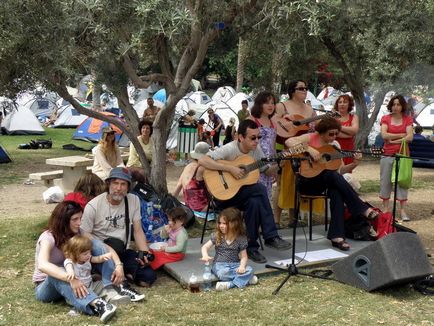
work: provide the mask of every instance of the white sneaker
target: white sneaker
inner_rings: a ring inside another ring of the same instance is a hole
[[[137,302],[143,300],[145,297],[145,295],[140,293],[133,289],[134,288],[128,287],[128,288],[122,285],[120,287],[120,295],[125,295],[129,296],[131,302]]]
[[[95,313],[99,316],[101,321],[105,323],[106,322],[110,320],[114,315],[116,311],[116,306],[110,303],[108,303],[104,300],[100,298],[99,298],[94,301],[94,306],[92,307]]]
[[[406,222],[411,220],[407,215],[403,215],[401,216],[402,220],[402,221]]]
[[[230,282],[217,282],[216,285],[216,291],[224,291],[230,289]]]
[[[131,302],[130,297],[130,296],[125,294],[121,294],[112,286],[106,286],[102,291],[100,295],[103,299],[110,303],[117,305],[129,304]]]
[[[258,277],[256,275],[252,275],[254,276],[249,280],[248,284],[250,285],[254,285],[258,284],[259,280],[258,282]]]

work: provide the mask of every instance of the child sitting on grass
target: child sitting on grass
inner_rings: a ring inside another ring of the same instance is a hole
[[[115,304],[126,304],[130,302],[130,297],[127,295],[122,295],[110,284],[105,286],[102,281],[93,281],[91,273],[92,268],[91,263],[102,263],[112,258],[111,253],[107,253],[99,256],[91,256],[92,243],[90,239],[81,235],[75,235],[64,245],[63,250],[65,258],[64,265],[67,275],[67,280],[79,279],[86,287],[91,289],[99,296],[108,302],[112,304],[114,308],[113,313],[116,309]]]
[[[187,245],[188,235],[186,230],[184,227],[187,217],[186,211],[180,207],[176,207],[167,211],[168,223],[161,231],[160,234],[162,238],[168,238],[168,242],[157,249],[152,250],[155,257],[150,263],[151,268],[155,270],[159,268],[165,264],[182,260],[185,256]]]
[[[216,290],[221,291],[236,287],[242,288],[248,285],[253,285],[258,283],[258,279],[253,273],[253,269],[247,265],[248,258],[246,249],[248,244],[243,221],[240,210],[231,207],[223,210],[218,217],[216,228],[216,232],[211,235],[211,239],[201,247],[202,255],[201,261],[208,262],[213,258],[208,255],[208,250],[215,245],[215,255],[212,268],[212,272],[216,275],[219,280],[216,284]]]

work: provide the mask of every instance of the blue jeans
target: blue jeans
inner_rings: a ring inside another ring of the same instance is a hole
[[[216,262],[212,267],[212,271],[220,281],[230,282],[230,286],[231,288],[235,287],[242,288],[248,285],[249,281],[253,276],[253,270],[250,266],[246,266],[246,270],[244,274],[240,274],[236,271],[240,265],[240,263],[230,263]]]
[[[132,275],[135,281],[143,281],[152,284],[156,279],[156,274],[154,270],[149,266],[141,267],[136,260],[137,255],[135,251],[127,249],[123,255],[120,258],[124,265],[124,273]],[[93,268],[102,275],[102,279],[104,286],[112,284],[111,277],[115,268],[113,260],[109,260],[99,264],[93,264]],[[101,255],[107,252],[105,245],[101,240],[96,240],[92,240],[92,255],[95,256]]]
[[[115,269],[114,261],[111,259],[99,264],[92,264],[93,269],[97,271],[102,276],[102,280],[104,287],[112,284],[111,279],[113,273]],[[102,241],[97,239],[92,239],[92,248],[91,252],[92,256],[99,256],[104,254],[108,252],[105,245]]]
[[[84,298],[77,298],[74,294],[72,289],[69,283],[60,280],[50,276],[48,276],[45,280],[36,287],[35,291],[36,299],[43,302],[51,302],[58,301],[64,299],[78,310],[87,314],[92,315],[94,314],[92,310],[89,305],[93,301],[99,297],[90,289],[88,295]]]

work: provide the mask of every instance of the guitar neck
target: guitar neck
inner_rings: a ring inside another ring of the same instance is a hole
[[[314,121],[322,119],[325,115],[321,115],[313,117],[300,120],[294,121],[293,123],[297,122],[296,125],[302,125],[307,124]]]

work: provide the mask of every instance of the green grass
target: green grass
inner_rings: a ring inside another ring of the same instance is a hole
[[[368,293],[355,288],[332,281],[321,280],[298,276],[292,276],[277,295],[271,294],[284,278],[286,274],[276,274],[260,278],[260,284],[241,290],[232,290],[220,293],[216,292],[192,294],[163,272],[159,272],[156,284],[151,289],[139,289],[146,294],[146,302],[119,307],[117,315],[109,324],[114,325],[348,325],[434,325],[433,307],[434,303],[433,297],[423,296],[406,285],[372,293]],[[46,224],[48,217],[35,212],[30,216],[12,217],[0,215],[0,325],[96,325],[101,324],[96,317],[88,316],[70,317],[66,315],[70,308],[64,303],[47,304],[34,300],[34,288],[31,281],[34,265],[34,253],[36,240]],[[0,142],[8,151],[15,162],[1,165],[0,185],[5,185],[26,179],[29,172],[46,171],[45,158],[78,154],[84,153],[62,150],[61,145],[68,143],[74,143],[78,146],[89,148],[91,144],[70,141],[73,130],[47,129],[47,136],[0,136]],[[51,138],[55,146],[49,150],[17,150],[18,144],[27,142],[36,138]],[[370,192],[378,190],[378,181],[362,182],[362,188],[366,188]],[[200,236],[202,224],[197,223],[189,232],[190,236]],[[416,186],[422,186],[425,181],[417,179]]]
[[[157,283],[150,289],[143,290],[147,296],[146,302],[119,307],[117,315],[109,324],[114,325],[280,325],[364,325],[368,324],[401,325],[432,325],[434,321],[432,310],[434,302],[433,297],[424,296],[413,290],[407,285],[372,293],[368,293],[358,289],[332,281],[314,279],[303,276],[292,276],[277,295],[271,294],[284,278],[286,274],[279,274],[260,278],[260,284],[241,290],[192,294],[161,271]],[[0,289],[0,325],[78,325],[99,324],[98,318],[89,316],[70,317],[66,315],[70,308],[64,303],[45,304],[34,300],[34,289],[30,279],[33,271],[35,242],[46,221],[46,217],[33,217],[24,224],[11,220],[0,220]]]
[[[380,187],[380,181],[378,180],[364,180],[360,181],[361,185],[360,192],[362,194],[375,193],[379,191]],[[434,189],[434,185],[431,180],[425,180],[422,176],[417,178],[415,176],[413,179],[412,185],[411,189]]]
[[[55,167],[49,167],[44,163],[47,158],[75,155],[82,155],[86,152],[65,150],[61,147],[67,143],[72,143],[82,148],[89,149],[95,145],[81,141],[73,141],[72,138],[75,129],[64,129],[46,128],[46,135],[19,135],[15,136],[5,135],[0,135],[0,144],[6,149],[13,163],[1,164],[0,185],[3,185],[21,182],[27,178],[29,173],[34,172],[42,172],[51,169],[55,170]],[[26,150],[18,149],[18,145],[28,143],[33,139],[51,139],[53,142],[53,147],[49,149]]]

